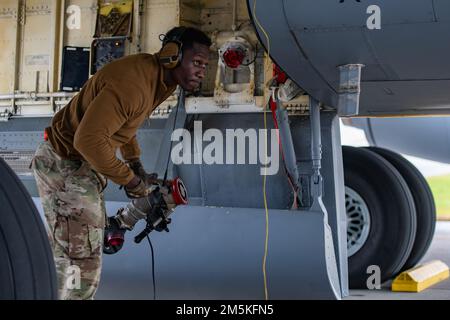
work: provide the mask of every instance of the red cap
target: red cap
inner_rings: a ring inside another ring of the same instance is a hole
[[[240,66],[242,63],[245,57],[245,53],[240,49],[236,48],[229,48],[224,52],[223,57],[225,64],[230,68],[234,69]]]
[[[184,205],[188,204],[188,199],[187,190],[183,182],[180,178],[177,178],[172,181],[172,194],[174,201],[176,205]]]

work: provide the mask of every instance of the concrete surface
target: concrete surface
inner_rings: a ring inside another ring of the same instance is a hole
[[[381,290],[350,290],[350,296],[344,299],[349,300],[450,300],[450,278],[433,286],[419,293],[390,292],[390,281],[382,285]],[[438,221],[436,227],[435,236],[427,253],[420,263],[424,263],[438,259],[450,266],[450,221]]]

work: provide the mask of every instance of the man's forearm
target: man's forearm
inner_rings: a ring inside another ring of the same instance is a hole
[[[121,147],[120,149],[123,159],[128,161],[132,160],[136,160],[140,158],[141,151],[137,140],[136,135],[132,137],[130,141]]]

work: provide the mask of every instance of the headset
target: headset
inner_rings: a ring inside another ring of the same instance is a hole
[[[159,59],[164,68],[169,69],[173,69],[177,67],[181,63],[182,57],[182,50],[183,44],[181,39],[187,28],[185,27],[178,27],[171,37],[167,37],[167,35],[162,35],[159,37],[163,36],[162,41],[162,47],[159,53]]]

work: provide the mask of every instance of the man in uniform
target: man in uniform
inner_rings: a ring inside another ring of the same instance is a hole
[[[211,41],[204,33],[194,28],[176,27],[165,35],[162,48],[157,54],[139,54],[126,57],[108,64],[90,79],[68,105],[55,114],[50,127],[46,129],[46,140],[37,149],[32,165],[48,225],[49,237],[52,245],[58,278],[59,299],[93,299],[100,279],[104,228],[106,212],[102,193],[108,179],[123,187],[129,198],[139,198],[147,195],[146,181],[148,177],[140,161],[140,151],[136,137],[137,130],[154,109],[173,93],[177,85],[188,91],[197,90],[205,74]],[[71,281],[77,269],[80,273],[80,286]],[[120,149],[124,162],[116,157],[116,149]]]

